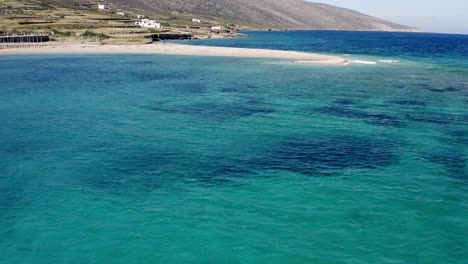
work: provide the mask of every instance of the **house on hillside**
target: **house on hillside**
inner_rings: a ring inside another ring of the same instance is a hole
[[[110,9],[110,5],[108,4],[98,4],[98,9],[101,10],[105,10]]]
[[[147,19],[143,19],[139,22],[136,22],[135,25],[146,28],[155,28],[159,29],[162,28],[161,23],[157,23],[155,20]]]
[[[123,12],[117,12],[116,14],[121,16],[125,16],[125,13]]]
[[[211,28],[211,31],[215,31],[219,32],[225,29],[224,28],[224,27],[220,25],[216,26],[212,26]]]
[[[202,20],[198,19],[193,18],[192,21],[194,23],[201,23],[201,21]]]

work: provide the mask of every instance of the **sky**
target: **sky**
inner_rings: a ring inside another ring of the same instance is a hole
[[[458,33],[468,34],[468,0],[310,0],[313,2],[320,2],[351,9],[380,18],[401,24],[412,26],[431,32]]]

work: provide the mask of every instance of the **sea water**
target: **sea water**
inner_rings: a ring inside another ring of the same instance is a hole
[[[342,66],[293,65],[283,60],[149,55],[54,55],[0,56],[0,263],[467,263],[468,259],[468,36],[457,35],[302,31],[298,32],[249,32],[245,38],[183,42],[187,44],[283,49],[331,54],[377,63]]]

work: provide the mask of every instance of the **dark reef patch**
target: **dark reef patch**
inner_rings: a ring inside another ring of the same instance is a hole
[[[237,93],[241,93],[243,90],[239,88],[231,87],[225,87],[227,88],[222,88],[221,92],[222,91],[224,93],[233,93],[233,94]]]
[[[443,88],[430,88],[426,89],[429,90],[433,92],[441,93],[448,92],[457,92],[462,91],[462,88],[455,87],[451,86]]]
[[[355,110],[340,106],[326,106],[328,107],[323,107],[318,110],[321,114],[329,115],[338,117],[356,119],[360,119],[367,123],[381,126],[400,127],[404,127],[405,125],[400,119],[394,116],[389,115],[380,113],[371,113]]]
[[[238,103],[230,102],[226,103],[216,102],[190,104],[190,105],[159,106],[151,107],[152,110],[165,112],[170,113],[185,114],[194,115],[205,118],[211,118],[219,120],[247,117],[258,114],[266,114],[271,113],[275,111],[273,108],[265,106],[260,103],[253,101],[249,101],[250,99],[246,101],[242,101]]]
[[[337,105],[352,105],[356,103],[352,100],[348,99],[338,99],[333,102],[333,103]]]
[[[426,83],[419,83],[418,86],[421,87],[430,87],[430,85]]]
[[[131,75],[136,79],[140,81],[155,81],[163,79],[170,79],[175,78],[175,77],[168,74],[164,74],[157,71],[142,71],[140,72],[132,72]]]
[[[138,65],[159,65],[161,64],[157,61],[148,61],[142,60],[138,60],[136,61],[130,61],[131,64]]]
[[[198,83],[178,83],[174,85],[168,88],[171,89],[175,89],[178,91],[185,92],[183,93],[197,94],[201,94],[205,92],[206,92],[207,88],[205,85]]]
[[[0,156],[1,154],[3,159],[7,155],[12,155],[30,153],[35,148],[30,146],[34,144],[29,144],[25,142],[19,142],[11,141],[9,142],[3,142],[2,146],[0,149]]]
[[[444,166],[447,171],[456,178],[466,180],[468,180],[467,169],[466,171],[467,165],[467,156],[465,153],[455,152],[443,152],[441,153],[432,153],[424,155],[423,156],[424,159],[437,164]]]
[[[15,138],[13,133],[11,136],[7,136],[4,140],[0,141],[0,158],[4,159],[10,156],[25,156],[38,154],[38,153],[52,149],[52,148],[56,146],[52,143],[41,140],[40,139],[24,137],[17,137]]]
[[[452,139],[448,142],[460,147],[464,147],[460,145],[468,145],[468,133],[466,130],[460,129],[448,129],[446,132],[446,134]]]
[[[257,114],[267,114],[275,111],[271,108],[262,106],[255,104],[243,104],[229,103],[225,104],[219,103],[201,103],[199,104],[191,105],[184,108],[184,112],[191,114],[199,115],[205,117],[212,117],[217,119],[232,118],[248,117]]]
[[[221,160],[215,159],[208,162],[200,162],[196,167],[191,170],[191,173],[193,173],[193,177],[201,183],[211,185],[219,184],[224,183],[232,183],[234,179],[248,175],[252,175],[257,174],[251,169],[255,168],[255,164],[250,164],[250,162],[245,163],[241,163],[235,160]]]
[[[238,94],[251,92],[254,89],[258,89],[259,87],[260,86],[250,84],[246,84],[244,85],[239,85],[231,87],[226,87],[221,89],[222,92],[227,93],[234,93]]]
[[[15,170],[11,170],[11,163],[5,162],[2,160],[0,160],[0,217],[5,218],[9,211],[13,210],[16,208],[20,207],[24,199],[24,191],[28,183],[24,181],[23,176],[25,175],[17,174]]]
[[[246,84],[246,87],[250,89],[256,89],[261,87],[258,85],[250,84]]]
[[[264,104],[265,102],[265,100],[263,98],[259,97],[248,97],[250,98],[246,98],[245,102],[248,104]]]
[[[323,176],[333,176],[343,170],[350,169],[373,169],[398,163],[398,157],[394,154],[398,143],[387,140],[378,140],[367,137],[338,136],[331,138],[294,138],[282,142],[266,152],[264,156],[256,158],[249,155],[234,158],[229,156],[196,157],[183,152],[143,149],[130,155],[124,153],[108,160],[102,160],[88,164],[84,164],[78,174],[81,181],[93,188],[118,195],[131,193],[142,194],[153,191],[171,183],[174,179],[194,181],[201,184],[214,185],[218,184],[235,183],[237,178],[255,175],[260,171],[269,170],[280,170],[296,172],[306,175]]]
[[[445,89],[433,88],[428,88],[427,90],[434,92],[441,93],[446,92]]]
[[[363,137],[340,136],[332,138],[318,138],[312,139],[296,138],[285,141],[280,144],[272,151],[269,159],[263,161],[263,166],[268,169],[286,170],[306,174],[316,174],[331,175],[338,170],[351,169],[349,168],[362,169],[374,169],[379,167],[388,166],[397,162],[398,158],[394,153],[396,143],[390,141],[376,140],[371,138]]]
[[[164,106],[159,105],[155,106],[149,107],[147,108],[154,111],[162,112],[172,114],[182,113],[180,112],[182,111],[175,106]]]
[[[462,90],[463,89],[459,88],[456,87],[451,86],[444,89],[446,92],[457,92]]]
[[[440,113],[424,112],[412,112],[414,113],[406,114],[405,116],[407,120],[410,120],[416,122],[432,124],[443,125],[458,123],[466,118],[465,116],[461,116],[449,114]]]
[[[126,190],[150,191],[160,186],[163,180],[161,177],[163,171],[171,162],[174,153],[162,151],[158,152],[143,152],[132,155],[124,155],[116,159],[110,160],[103,160],[96,164],[90,167],[90,171],[80,173],[82,181],[89,185],[99,189],[115,192],[120,192]]]
[[[407,114],[406,117],[406,119],[416,122],[426,123],[442,125],[445,125],[450,123],[450,120],[445,119],[435,114],[424,114],[426,115],[418,114]]]
[[[187,156],[189,153],[168,151],[142,151],[129,155],[123,155],[111,160],[103,160],[93,164],[85,166],[87,168],[79,173],[81,181],[93,188],[114,194],[138,193],[143,194],[155,190],[172,183],[175,179],[180,180],[190,180],[201,184],[212,185],[227,183],[232,183],[233,179],[256,173],[252,170],[256,166],[248,160],[238,160],[223,156],[219,157],[215,156],[211,157],[201,156],[197,157]]]
[[[159,68],[160,69],[157,68],[153,69],[142,69],[139,71],[133,71],[129,72],[130,76],[139,81],[148,81],[169,80],[174,80],[179,82],[181,80],[185,80],[189,79],[190,75],[190,73],[186,72],[175,72],[163,71]]]
[[[391,100],[384,103],[387,105],[400,106],[417,107],[422,107],[426,106],[426,103],[418,101],[412,100]]]
[[[397,117],[389,115],[383,114],[373,113],[369,113],[365,115],[366,122],[372,124],[383,126],[398,127],[405,127],[406,125],[402,122]]]
[[[0,215],[2,215],[9,210],[13,209],[19,203],[23,196],[23,193],[21,189],[17,186],[13,186],[11,182],[3,182],[0,178]]]

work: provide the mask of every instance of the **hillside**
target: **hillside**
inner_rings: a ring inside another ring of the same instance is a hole
[[[380,19],[365,15],[355,11],[324,4],[307,2],[300,0],[112,0],[108,2],[138,8],[143,8],[147,11],[150,11],[183,15],[188,15],[218,18],[255,24],[276,28],[303,29],[334,30],[394,31],[416,31],[417,29],[410,27],[400,25]]]
[[[157,33],[180,34],[189,34],[196,38],[213,38],[238,36],[238,30],[269,29],[309,29],[332,30],[397,31],[413,31],[417,29],[399,25],[376,18],[367,16],[354,11],[323,4],[304,2],[300,0],[148,0],[109,0],[110,7],[100,11],[97,4],[104,2],[99,0],[0,0],[0,34],[45,34],[50,35],[53,41],[68,42],[99,41],[105,44],[145,43],[149,41],[146,36]],[[143,15],[161,22],[162,28],[141,28],[134,23]],[[219,25],[223,25],[222,30],[212,30]],[[191,19],[196,18],[201,21],[195,22]]]
[[[188,16],[177,16],[149,11],[140,7],[115,4],[107,10],[99,10],[94,2],[89,1],[35,0],[0,0],[0,34],[44,34],[50,36],[51,41],[56,42],[89,43],[116,44],[142,44],[151,42],[150,35],[161,33],[170,34],[181,34],[190,35],[194,38],[214,38],[239,36],[234,29],[226,28],[220,31],[212,31],[211,26],[222,24],[227,21],[205,19],[200,23],[194,23]],[[141,20],[137,16],[146,15],[151,18],[156,18],[164,28],[147,28],[138,26],[134,23]],[[244,24],[236,28],[246,30],[255,28]]]

